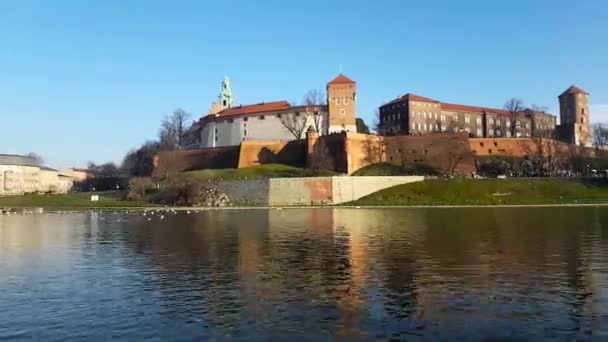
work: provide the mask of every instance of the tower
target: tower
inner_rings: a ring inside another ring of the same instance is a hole
[[[234,99],[231,88],[229,78],[226,76],[222,82],[221,85],[221,89],[218,102],[222,108],[223,109],[227,108],[231,108],[233,105]]]
[[[356,82],[341,74],[328,83],[326,91],[327,95],[328,111],[328,132],[331,133],[346,131],[347,132],[356,132],[356,103],[357,99],[356,90]]]
[[[564,140],[569,143],[584,146],[591,146],[590,121],[588,99],[589,93],[578,87],[572,85],[558,97],[560,106],[560,124]]]

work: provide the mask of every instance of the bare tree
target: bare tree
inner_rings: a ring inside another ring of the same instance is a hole
[[[42,165],[44,162],[43,158],[38,154],[33,152],[30,152],[27,156],[37,164],[40,165]]]
[[[318,112],[314,112],[312,115],[312,119],[313,127],[317,133],[321,134],[322,132],[322,114]]]
[[[308,91],[305,95],[303,99],[303,105],[310,106],[314,106],[325,105],[326,103],[326,98],[322,91],[315,89],[313,89]]]
[[[509,129],[512,137],[516,136],[518,126],[518,122],[522,112],[525,108],[522,100],[517,98],[511,98],[505,103],[504,108],[508,111],[509,117],[509,121],[510,125]]]
[[[186,124],[190,121],[191,114],[181,109],[177,109],[169,116],[168,116],[163,120],[159,134],[161,150],[177,150],[184,147],[184,142],[185,134],[188,128]]]
[[[608,128],[605,124],[595,123],[597,124],[593,124],[593,145],[596,149],[596,153],[597,153],[602,149],[604,149],[604,147],[608,146]]]
[[[307,116],[303,115],[297,112],[295,113],[283,114],[281,120],[282,125],[291,133],[293,134],[296,140],[302,139],[302,136],[306,128],[307,124]]]
[[[155,141],[148,141],[137,149],[134,149],[128,152],[124,158],[121,166],[121,170],[130,176],[139,177],[147,177],[151,176],[154,168],[153,161],[155,156],[159,150],[159,143]]]
[[[376,109],[373,114],[372,125],[373,132],[374,130],[377,135],[382,135],[384,134],[382,124],[380,113],[378,109]]]
[[[314,170],[334,170],[334,162],[332,154],[325,140],[319,138],[313,147],[313,157],[310,163],[309,167]]]
[[[534,104],[533,103],[530,107],[531,110],[535,112],[546,113],[548,111],[548,107],[547,106],[543,106]]]

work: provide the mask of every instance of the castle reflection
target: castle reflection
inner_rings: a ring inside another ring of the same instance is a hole
[[[549,326],[554,332],[583,332],[596,335],[608,333],[608,265],[605,260],[608,250],[608,210],[601,208],[366,209],[328,208],[324,209],[244,210],[221,210],[149,220],[139,216],[100,214],[44,215],[0,217],[0,276],[18,273],[20,268],[40,269],[51,266],[68,272],[76,259],[90,267],[96,262],[110,262],[133,275],[147,291],[158,291],[154,298],[163,316],[172,321],[194,316],[200,326],[220,334],[240,334],[253,329],[275,335],[314,336],[318,333],[336,337],[388,338],[437,330],[455,337],[473,322],[480,336],[511,326],[517,321],[522,331],[540,333]]]

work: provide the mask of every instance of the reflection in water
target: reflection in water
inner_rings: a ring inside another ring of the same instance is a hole
[[[123,214],[85,213],[0,217],[0,339],[60,340],[71,339],[93,340],[154,338],[161,340],[225,337],[252,339],[293,336],[300,339],[339,338],[381,339],[438,338],[456,337],[461,339],[506,338],[569,338],[608,335],[608,296],[607,257],[608,208],[383,209],[357,209],[222,210],[190,215],[180,214],[161,220]]]

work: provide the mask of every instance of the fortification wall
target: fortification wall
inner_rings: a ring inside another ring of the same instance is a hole
[[[297,140],[295,141],[244,141],[241,145],[238,158],[238,168],[274,163],[289,165],[297,167],[304,167],[306,162],[306,140]]]
[[[153,177],[161,178],[177,173],[195,170],[208,169],[236,168],[238,165],[240,146],[232,146],[230,147],[224,147],[175,151],[166,151],[158,153],[154,159],[154,166]]]
[[[439,134],[404,136],[389,136],[383,137],[352,133],[347,134],[346,150],[348,161],[348,173],[350,174],[365,166],[380,162],[388,162],[405,165],[416,163],[425,164],[445,173],[472,174],[475,170],[475,162],[470,148],[469,139],[466,134]]]
[[[560,141],[549,139],[515,138],[475,138],[469,140],[471,149],[474,154],[478,156],[501,156],[524,157],[531,157],[543,154],[549,154],[561,157],[566,158],[575,154],[579,155],[590,156],[594,155],[594,150],[592,149],[565,143]]]

